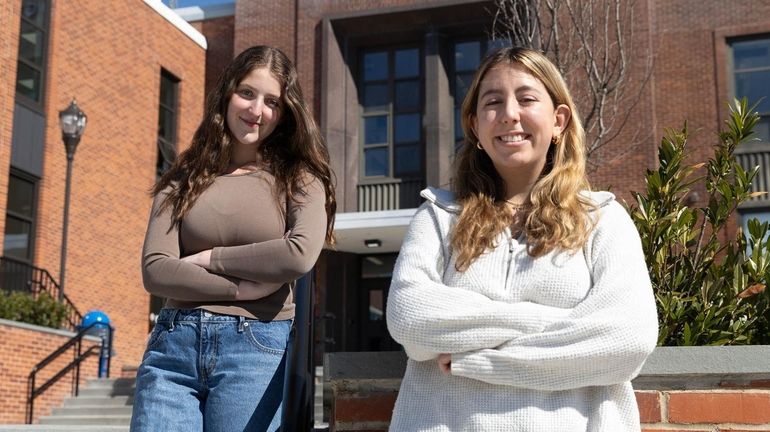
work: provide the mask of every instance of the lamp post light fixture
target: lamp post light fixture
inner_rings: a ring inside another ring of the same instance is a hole
[[[83,111],[79,108],[74,98],[67,108],[59,112],[59,121],[66,152],[67,164],[64,209],[60,263],[59,292],[59,300],[63,300],[65,283],[65,271],[67,247],[68,220],[72,170],[74,155],[83,133],[86,125],[87,117]]]

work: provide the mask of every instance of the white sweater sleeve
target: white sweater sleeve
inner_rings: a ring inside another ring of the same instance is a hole
[[[408,356],[414,360],[421,361],[433,359],[440,353],[454,353],[495,347],[519,335],[541,331],[546,325],[566,316],[569,310],[525,302],[513,304],[493,300],[482,294],[459,287],[449,287],[441,282],[446,261],[445,246],[448,239],[443,238],[436,212],[444,212],[429,204],[424,204],[416,213],[405,236],[394,271],[388,299],[386,319],[390,333],[395,340],[403,345]],[[450,217],[446,214],[441,214],[446,220]]]
[[[451,368],[453,374],[492,383],[541,390],[561,390],[626,382],[635,377],[657,342],[657,318],[655,301],[638,233],[626,211],[615,201],[601,209],[603,213],[589,241],[588,257],[591,261],[593,285],[587,297],[571,311],[568,317],[549,325],[541,332],[519,335],[496,348],[453,354]]]

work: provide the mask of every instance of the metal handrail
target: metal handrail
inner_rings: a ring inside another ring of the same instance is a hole
[[[53,299],[60,299],[60,286],[47,270],[33,266],[23,261],[12,258],[3,255],[0,259],[0,272],[2,288],[8,291],[24,291],[29,292],[36,297],[41,292],[47,292]],[[78,326],[82,320],[82,315],[77,309],[72,301],[65,294],[61,296],[61,302],[64,304],[68,311],[63,327],[71,331],[76,331]]]
[[[26,421],[28,425],[33,422],[34,400],[68,373],[75,368],[72,393],[75,397],[79,394],[80,366],[83,361],[94,354],[98,347],[99,353],[106,356],[106,377],[109,377],[110,353],[114,328],[99,322],[95,322],[90,325],[81,329],[78,333],[33,367],[29,375],[28,382]],[[73,360],[38,387],[35,387],[36,375],[46,366],[57,359],[69,349],[74,347],[74,356]],[[86,350],[82,352],[82,340],[94,326],[100,326],[107,329],[107,338],[102,337],[100,343],[91,346]]]

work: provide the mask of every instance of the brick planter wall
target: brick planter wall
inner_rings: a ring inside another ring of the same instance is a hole
[[[644,425],[643,432],[654,432],[668,430],[686,430],[719,431],[757,430],[770,431],[770,389],[757,389],[727,390],[716,389],[710,390],[674,391],[637,391],[636,395],[640,411],[640,417]]]
[[[717,432],[770,431],[770,355],[770,346],[746,347],[708,347],[658,348],[649,359],[638,378],[633,381],[640,412],[643,432],[669,432],[684,431]],[[381,353],[328,353],[325,362],[325,377],[332,390],[330,431],[371,432],[387,431],[391,415],[406,362],[403,352]]]
[[[20,424],[26,422],[26,407],[28,387],[28,378],[33,366],[42,360],[70,339],[75,333],[4,320],[0,320],[0,338],[3,342],[3,348],[0,352],[0,415],[0,424]],[[34,417],[32,421],[36,422],[40,417],[50,415],[52,408],[61,406],[64,399],[71,395],[74,370],[62,378],[35,400]],[[70,362],[74,357],[73,350],[69,350],[58,359],[41,370],[36,377],[36,386],[38,387]],[[82,386],[88,378],[97,377],[98,357],[94,356],[81,363],[80,380]],[[97,338],[90,337],[83,341],[82,352],[98,342]],[[110,374],[118,375],[114,368]]]

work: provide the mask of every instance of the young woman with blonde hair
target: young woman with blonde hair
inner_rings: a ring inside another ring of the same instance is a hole
[[[427,201],[418,210],[408,230],[393,275],[387,309],[388,328],[395,340],[402,344],[409,359],[391,423],[391,431],[639,431],[638,411],[630,382],[656,344],[657,332],[656,308],[638,234],[628,214],[610,192],[590,192],[585,173],[584,133],[567,86],[555,66],[541,53],[521,48],[502,48],[485,59],[471,84],[461,111],[466,140],[457,157],[452,191],[429,188],[422,192]]]

